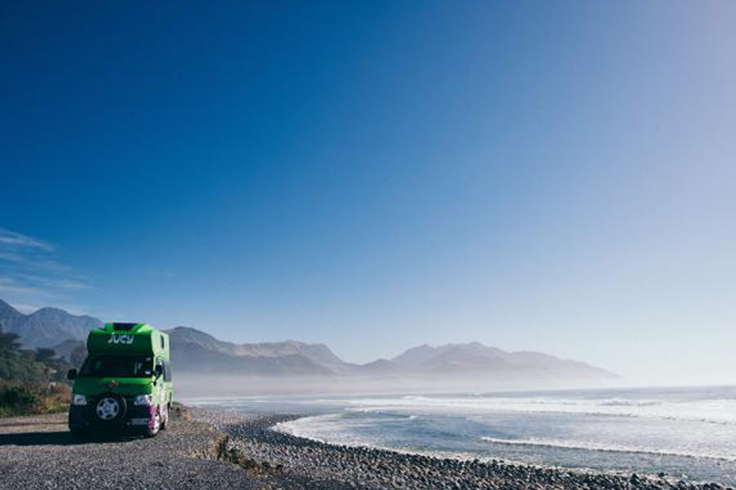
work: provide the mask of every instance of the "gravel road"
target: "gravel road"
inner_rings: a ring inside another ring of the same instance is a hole
[[[0,419],[0,489],[34,490],[47,488],[56,490],[77,489],[165,489],[178,490],[182,489],[257,488],[272,488],[269,484],[230,463],[206,458],[216,453],[217,444],[222,441],[223,436],[206,423],[174,419],[169,429],[160,433],[157,438],[107,438],[78,442],[72,439],[67,429],[66,414]]]

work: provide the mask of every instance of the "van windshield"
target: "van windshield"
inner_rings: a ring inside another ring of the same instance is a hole
[[[120,356],[111,356],[96,356],[87,358],[82,367],[80,372],[80,376],[87,377],[150,377],[152,374],[152,357]]]

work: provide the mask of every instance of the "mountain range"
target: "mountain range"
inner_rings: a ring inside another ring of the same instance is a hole
[[[458,380],[465,382],[496,382],[533,381],[540,386],[580,383],[592,384],[614,380],[617,376],[605,370],[577,361],[561,359],[551,355],[532,351],[509,352],[476,342],[444,345],[437,347],[423,345],[412,348],[391,359],[381,359],[365,364],[355,364],[344,361],[323,344],[310,344],[293,340],[278,342],[250,343],[239,344],[220,340],[209,334],[190,327],[179,326],[169,330],[172,349],[172,364],[179,373],[199,376],[224,375],[273,378],[309,377],[319,379],[346,380],[378,380],[382,382],[430,380],[450,387]],[[84,341],[89,330],[103,325],[100,320],[87,316],[77,316],[55,308],[43,308],[29,315],[22,314],[0,299],[0,326],[3,330],[17,333],[27,348],[51,347],[60,355],[77,363],[84,356]]]
[[[51,347],[69,339],[85,340],[89,330],[102,326],[103,322],[93,317],[73,315],[61,309],[49,307],[42,308],[28,315],[21,313],[6,302],[0,299],[0,327],[4,331],[18,334],[23,344],[28,348]]]

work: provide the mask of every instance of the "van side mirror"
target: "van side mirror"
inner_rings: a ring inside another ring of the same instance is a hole
[[[163,373],[163,368],[161,364],[155,366],[154,371],[155,378],[157,378],[161,377]]]
[[[74,380],[77,378],[78,374],[77,369],[70,369],[67,374],[67,379],[70,380]]]

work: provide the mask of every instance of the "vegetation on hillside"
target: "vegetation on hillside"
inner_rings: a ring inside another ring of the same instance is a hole
[[[66,360],[58,356],[50,349],[27,350],[22,348],[18,334],[3,332],[0,327],[0,417],[18,415],[62,411],[67,408],[70,396],[70,388],[66,380],[67,370],[72,367]]]

